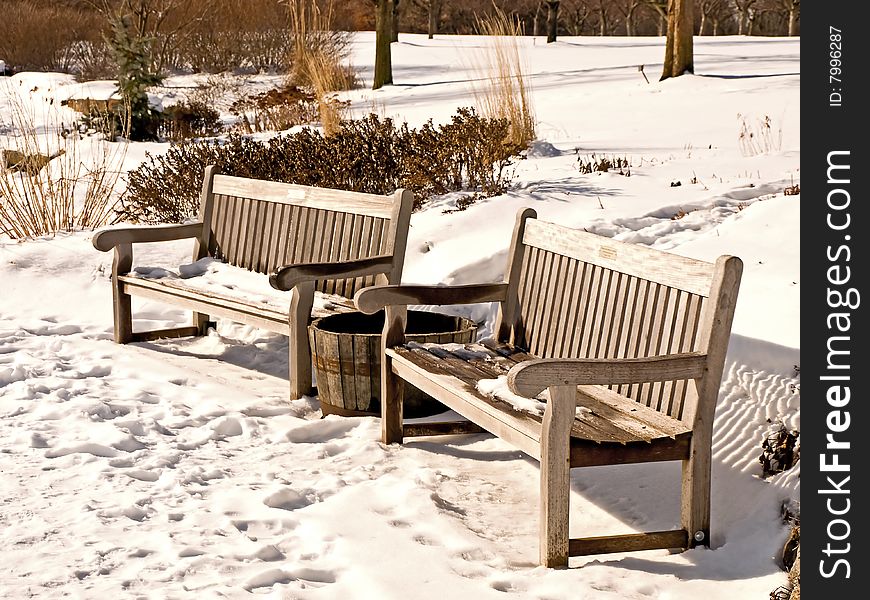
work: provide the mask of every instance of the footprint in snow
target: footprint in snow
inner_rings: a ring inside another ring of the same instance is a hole
[[[313,490],[309,489],[303,490],[304,494],[288,488],[284,488],[273,493],[266,497],[263,502],[268,507],[291,511],[307,507],[318,500]]]
[[[342,418],[342,420],[336,419],[328,419],[302,425],[288,431],[285,435],[288,441],[295,443],[320,443],[345,436],[354,429],[359,426],[359,421],[355,422],[351,419]]]
[[[312,587],[318,587],[318,584],[323,585],[335,583],[336,579],[335,573],[331,571],[305,568],[289,571],[281,569],[271,569],[252,577],[243,585],[244,589],[250,592],[259,588],[269,588],[276,584],[288,584],[295,581],[301,581]]]

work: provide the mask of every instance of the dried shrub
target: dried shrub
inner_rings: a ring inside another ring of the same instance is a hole
[[[762,471],[765,478],[790,469],[796,464],[800,456],[799,431],[789,431],[782,422],[777,422],[767,434],[762,443],[762,453],[758,460],[762,465]]]
[[[69,131],[56,121],[56,114],[48,112],[37,126],[33,104],[20,97],[10,95],[11,119],[10,135],[0,149],[0,233],[14,239],[32,238],[57,232],[98,227],[112,222],[116,217],[115,206],[119,199],[116,189],[127,148],[127,144],[112,144],[97,138],[81,138],[76,131]],[[55,135],[45,137],[44,130],[55,131]]]
[[[173,141],[178,141],[195,137],[209,137],[217,135],[221,132],[222,126],[219,113],[205,103],[196,101],[185,101],[164,109],[158,131],[158,136],[162,139]]]
[[[319,114],[319,107],[314,95],[295,86],[291,85],[244,97],[232,103],[229,111],[238,118],[237,127],[244,133],[252,133],[266,131],[283,131],[292,127],[317,121]]]
[[[62,3],[33,0],[5,0],[2,4],[2,13],[0,17],[0,55],[13,70],[74,72],[77,65],[79,43],[100,41],[100,18],[94,11]]]
[[[506,121],[481,118],[471,108],[460,109],[448,124],[436,126],[431,121],[416,130],[372,114],[363,119],[342,121],[339,130],[327,137],[316,129],[306,128],[292,134],[276,136],[264,142],[233,133],[227,140],[187,141],[172,147],[161,156],[147,155],[145,162],[129,173],[127,191],[122,203],[121,215],[124,219],[146,223],[181,222],[198,214],[199,190],[204,167],[214,163],[220,172],[232,175],[387,195],[401,186],[414,191],[418,209],[433,195],[462,190],[470,191],[479,196],[493,196],[504,192],[510,182],[509,167],[520,155],[522,146],[508,142],[509,125]]]
[[[596,172],[607,172],[614,170],[621,175],[630,176],[631,173],[630,169],[631,165],[628,157],[605,156],[597,157],[594,153],[589,156],[585,157],[578,156],[577,163],[578,168],[581,173],[588,174]]]
[[[748,157],[777,152],[781,149],[783,132],[780,126],[774,124],[768,115],[756,118],[753,123],[749,116],[738,113],[737,117],[739,125],[738,141],[742,154]]]

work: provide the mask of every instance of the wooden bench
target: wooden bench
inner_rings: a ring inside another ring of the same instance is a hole
[[[402,189],[384,196],[219,175],[211,165],[205,170],[198,221],[180,225],[119,227],[103,228],[93,236],[92,245],[100,251],[115,250],[112,272],[115,340],[119,343],[204,334],[214,317],[222,317],[289,336],[290,372],[290,394],[294,399],[312,391],[311,356],[306,328],[312,318],[354,309],[351,299],[358,289],[376,282],[396,283],[400,282],[414,194]],[[204,285],[198,277],[148,277],[133,268],[133,243],[194,239],[192,261],[213,260],[210,269],[219,271],[211,279],[225,277],[227,285]],[[131,296],[140,296],[193,310],[193,325],[156,331],[133,332]],[[252,290],[241,290],[235,283],[239,274],[233,271],[252,271],[265,277],[253,276]],[[315,293],[320,303],[315,307]]]
[[[385,443],[402,442],[404,436],[437,435],[485,429],[540,461],[540,561],[547,566],[567,566],[569,556],[662,548],[685,548],[709,543],[712,425],[742,268],[739,258],[724,255],[713,264],[618,241],[539,220],[532,209],[519,212],[502,283],[449,287],[427,286],[375,286],[356,292],[355,303],[364,313],[388,308],[382,340],[382,438]],[[670,531],[568,539],[570,467],[682,460],[681,527]],[[493,339],[463,346],[403,344],[406,305],[436,305],[499,301],[500,307]],[[411,383],[469,420],[464,423],[402,424],[402,379]],[[508,394],[483,393],[478,383],[502,376],[510,392],[529,399],[548,389],[549,395],[544,412],[520,410]]]

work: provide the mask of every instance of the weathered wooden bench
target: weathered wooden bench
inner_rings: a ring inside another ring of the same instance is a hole
[[[111,227],[96,232],[91,243],[100,251],[114,250],[112,280],[114,303],[114,339],[119,343],[205,334],[214,317],[221,317],[289,336],[291,398],[299,397],[312,391],[311,356],[306,328],[312,318],[354,309],[351,298],[358,289],[376,282],[397,283],[401,280],[413,194],[401,189],[386,196],[295,185],[218,174],[212,165],[205,170],[198,221],[182,225]],[[133,268],[132,244],[185,239],[194,239],[193,261],[210,262],[211,282],[201,282],[202,277],[173,276],[156,278]],[[193,325],[155,331],[133,332],[131,296],[140,296],[193,310]],[[252,279],[250,273],[239,279],[237,271],[269,275],[255,278],[248,290],[236,282]]]
[[[688,548],[698,544],[709,545],[712,424],[742,269],[739,258],[724,255],[713,264],[618,241],[538,220],[534,211],[526,208],[518,215],[503,283],[449,287],[427,286],[375,286],[356,292],[355,303],[364,312],[388,309],[382,342],[382,438],[385,443],[402,442],[404,436],[451,434],[483,428],[540,461],[540,561],[547,566],[567,566],[569,556],[662,548]],[[570,467],[682,460],[681,527],[676,530],[568,539]],[[405,306],[470,303],[499,301],[500,308],[492,339],[464,346],[404,344]],[[402,424],[402,380],[409,382],[467,419],[465,423]],[[543,411],[525,410],[509,394],[532,398],[544,390],[550,392]],[[494,393],[480,382],[505,377],[504,393]]]

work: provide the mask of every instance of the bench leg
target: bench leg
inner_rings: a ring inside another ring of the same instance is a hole
[[[132,327],[132,319],[131,296],[123,292],[122,284],[117,279],[119,273],[127,273],[132,267],[132,243],[116,245],[114,253],[112,276],[114,331],[114,338],[117,343],[122,344],[132,341],[133,334]]]
[[[207,335],[208,329],[216,327],[216,323],[209,320],[209,315],[193,311],[193,326],[197,329],[199,337]]]
[[[711,479],[710,446],[701,444],[695,447],[694,440],[690,459],[682,461],[681,521],[683,529],[688,533],[688,548],[700,545],[710,546],[710,493]]]
[[[407,317],[407,310],[405,306],[397,307],[388,306],[385,310],[385,323],[381,338],[381,412],[382,442],[386,444],[397,443],[403,443],[403,404],[404,382],[392,370],[392,359],[386,355],[385,349],[404,343],[404,334]]]
[[[548,567],[567,567],[569,550],[569,531],[570,451],[570,435],[575,413],[576,386],[554,386],[549,388],[550,397],[545,410],[542,426],[540,473],[540,522],[539,547],[541,564]]]
[[[312,360],[307,328],[310,319],[314,296],[314,282],[307,282],[298,285],[294,290],[289,313],[290,332],[289,337],[289,372],[290,394],[291,399],[296,399],[313,393],[312,378]]]

